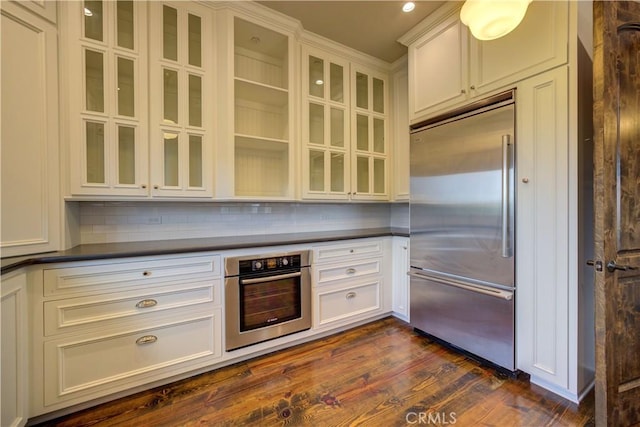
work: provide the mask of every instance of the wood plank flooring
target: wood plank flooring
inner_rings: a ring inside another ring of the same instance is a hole
[[[507,377],[417,334],[406,324],[394,318],[386,318],[342,333],[237,364],[62,417],[44,424],[51,426],[306,426],[393,426],[426,425],[487,426],[594,426],[593,392],[578,406],[524,380]]]

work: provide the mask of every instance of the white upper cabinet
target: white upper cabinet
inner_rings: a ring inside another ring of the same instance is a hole
[[[302,66],[303,109],[302,126],[302,136],[303,146],[302,165],[303,197],[309,199],[342,199],[389,200],[388,169],[389,150],[388,141],[388,76],[318,49],[303,45]]]
[[[213,197],[213,156],[215,103],[213,63],[213,10],[190,2],[151,2],[150,7],[150,29],[150,82],[151,188],[152,196]]]
[[[233,197],[258,199],[263,198],[276,199],[293,197],[293,158],[294,148],[291,138],[293,134],[292,108],[293,66],[291,59],[293,44],[291,36],[252,21],[247,17],[231,16],[233,32],[229,40],[232,44],[233,60],[227,65],[232,68],[229,84],[233,94],[233,117],[228,119],[234,124],[232,140],[233,153],[229,155],[234,168],[232,193]]]
[[[300,23],[254,2],[124,1],[89,0],[82,2],[61,2],[63,136],[68,145],[70,184],[64,195],[88,199],[183,198],[253,200],[329,199],[338,200],[390,200],[391,149],[389,135],[392,130],[389,80],[390,64],[303,31]]]
[[[349,62],[305,46],[302,54],[303,92],[303,142],[305,146],[303,157],[303,198],[347,199],[350,186],[350,142],[349,78]]]
[[[487,96],[492,92],[509,89],[519,81],[566,63],[568,59],[568,2],[533,1],[530,5],[524,19],[514,31],[499,39],[488,41],[476,40],[459,19],[459,4],[447,3],[426,20],[400,39],[408,46],[409,66],[409,83],[411,90],[409,94],[410,120],[415,123],[476,98]]]
[[[467,99],[468,79],[468,42],[467,29],[459,20],[457,14],[453,14],[409,46],[409,98],[411,119],[450,107]]]
[[[67,77],[71,166],[71,195],[182,197],[213,197],[214,91],[213,58],[213,10],[191,2],[184,2],[86,1],[64,3],[62,32],[68,64]]]
[[[389,198],[388,185],[388,155],[389,151],[388,136],[388,78],[383,74],[358,65],[352,65],[351,78],[352,108],[351,125],[351,161],[352,173],[351,195],[352,199],[372,200],[385,200]]]
[[[71,166],[71,193],[78,195],[115,195],[142,196],[147,194],[148,166],[147,73],[146,3],[129,1],[104,2],[100,1],[61,2],[61,37],[64,41],[63,63],[65,67],[63,89],[68,97],[68,131],[70,142]]]
[[[470,75],[471,89],[479,93],[484,93],[521,80],[566,63],[568,59],[568,2],[562,1],[534,1],[529,5],[525,17],[519,26],[505,37],[490,41],[481,41],[470,36],[470,53],[471,62]]]

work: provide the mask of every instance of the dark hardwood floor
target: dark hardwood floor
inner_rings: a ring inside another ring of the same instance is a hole
[[[59,418],[43,425],[68,426],[188,426],[202,425],[223,426],[393,426],[426,425],[489,426],[594,426],[594,404],[592,392],[580,407],[524,380],[507,377],[468,358],[414,333],[411,327],[393,318],[387,318],[342,333],[227,367]]]

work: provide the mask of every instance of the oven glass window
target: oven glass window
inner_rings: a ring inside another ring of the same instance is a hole
[[[301,317],[301,302],[300,277],[289,278],[252,284],[241,284],[240,291],[240,331],[247,331],[281,323]]]

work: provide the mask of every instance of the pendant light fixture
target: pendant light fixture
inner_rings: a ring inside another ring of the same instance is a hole
[[[516,28],[525,16],[528,7],[532,0],[466,0],[460,12],[460,18],[463,24],[467,25],[474,37],[480,40],[492,40],[504,36]]]

